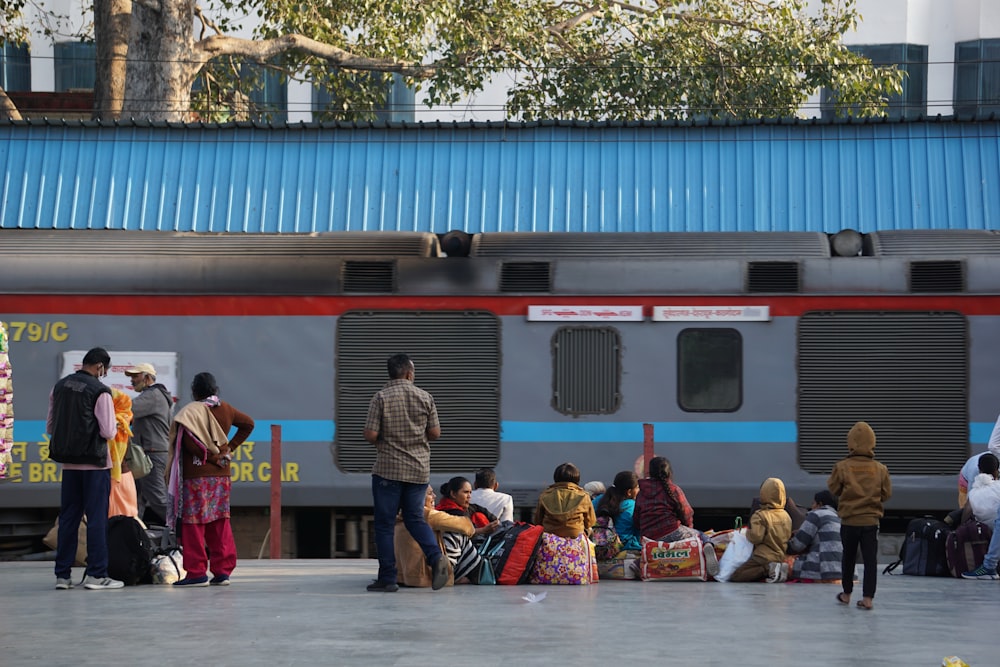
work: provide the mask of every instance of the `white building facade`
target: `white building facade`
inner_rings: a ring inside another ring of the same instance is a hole
[[[856,30],[847,36],[844,41],[879,64],[897,63],[907,72],[902,96],[891,101],[890,114],[893,118],[958,114],[962,116],[1000,114],[1000,0],[856,0],[863,19]],[[0,55],[0,84],[9,92],[63,92],[85,90],[93,86],[93,46],[72,37],[90,20],[85,11],[90,0],[51,0],[46,7],[67,18],[58,36],[46,37],[38,30],[27,47],[7,46]],[[505,94],[513,75],[500,76],[483,91],[453,106],[428,108],[421,93],[409,91],[400,81],[387,92],[386,108],[378,117],[383,120],[430,121],[481,121],[506,119]],[[271,111],[272,120],[292,122],[322,120],[321,109],[330,101],[321,89],[304,82],[283,83],[273,76],[255,101]],[[833,116],[834,108],[829,95],[817,94],[799,111],[802,117]],[[28,25],[37,26],[38,22],[28,15]],[[242,36],[250,37],[249,27]]]

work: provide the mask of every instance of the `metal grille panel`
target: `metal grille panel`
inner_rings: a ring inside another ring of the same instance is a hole
[[[918,261],[910,263],[910,291],[917,293],[946,292],[965,292],[965,284],[963,266],[962,261],[941,260],[943,261]]]
[[[345,261],[343,268],[343,290],[347,293],[367,292],[372,293],[391,293],[395,291],[396,284],[395,273],[395,261]]]
[[[500,292],[548,292],[551,288],[551,265],[547,262],[504,262],[501,268],[500,285]]]
[[[747,291],[753,293],[796,293],[800,291],[800,275],[798,262],[750,262],[747,267]]]
[[[442,438],[432,443],[431,471],[436,473],[471,472],[477,468],[496,466],[499,456],[500,414],[500,331],[498,317],[484,312],[413,312],[348,312],[339,318],[336,337],[335,463],[344,472],[369,473],[375,459],[375,449],[362,436],[370,398],[387,382],[385,361],[393,354],[404,352],[413,359],[416,372],[416,384],[434,395],[442,428]]]
[[[621,401],[620,385],[621,381],[621,342],[619,333],[611,327],[566,327],[558,329],[553,338],[553,405],[557,411],[568,414],[608,414],[617,411]]]
[[[846,433],[857,420],[868,421],[877,436],[876,458],[887,465],[892,474],[954,474],[969,457],[968,404],[968,335],[966,318],[958,313],[920,312],[902,313],[822,312],[805,314],[800,320],[798,335],[798,452],[801,468],[812,473],[828,473],[836,461],[846,456]]]

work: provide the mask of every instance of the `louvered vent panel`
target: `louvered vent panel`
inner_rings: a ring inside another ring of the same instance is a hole
[[[548,292],[551,288],[551,265],[547,262],[504,262],[501,267],[500,286],[500,292]]]
[[[811,473],[828,474],[835,462],[847,455],[846,433],[857,420],[868,421],[877,436],[876,458],[888,466],[891,474],[954,474],[969,457],[967,321],[958,313],[894,313],[826,312],[805,314],[800,320],[798,335],[798,454],[801,467]]]
[[[747,291],[753,293],[796,293],[800,291],[799,262],[750,262],[747,266]]]
[[[568,414],[607,414],[615,412],[620,404],[621,360],[620,355],[621,345],[619,333],[611,328],[587,327],[566,327],[558,330],[553,339],[554,369],[553,405],[556,410]]]
[[[945,260],[943,261],[915,261],[910,263],[909,279],[911,292],[919,293],[938,292],[965,292],[965,286],[963,262],[955,260]]]
[[[369,473],[375,459],[375,450],[362,436],[370,398],[387,382],[386,361],[393,354],[404,352],[414,360],[417,385],[434,395],[442,428],[442,437],[431,445],[431,470],[436,473],[470,473],[479,467],[495,467],[499,457],[500,413],[500,322],[493,314],[480,312],[415,312],[380,312],[346,313],[338,319],[336,340],[335,459],[338,468],[346,472]]]
[[[395,262],[391,261],[344,261],[342,283],[344,293],[393,293],[396,287]]]

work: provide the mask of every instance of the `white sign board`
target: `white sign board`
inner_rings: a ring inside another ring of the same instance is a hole
[[[769,306],[653,306],[653,321],[690,322],[694,321],[709,322],[723,322],[770,321]]]
[[[528,305],[528,321],[643,321],[643,309],[642,305],[632,306],[618,306],[590,305],[574,306],[552,305]]]
[[[108,350],[112,365],[106,378],[100,379],[106,386],[123,392],[132,398],[137,394],[132,390],[131,381],[124,373],[127,369],[141,363],[151,363],[156,370],[156,382],[164,385],[174,398],[178,398],[178,356],[176,352],[137,352]],[[61,378],[80,369],[87,350],[73,350],[63,353]]]

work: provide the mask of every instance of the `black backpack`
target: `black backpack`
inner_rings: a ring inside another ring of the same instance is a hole
[[[108,577],[122,581],[128,586],[152,582],[150,569],[154,551],[154,547],[146,532],[138,521],[131,517],[120,515],[112,517],[108,520],[108,536],[107,540],[108,556]]]
[[[950,529],[944,522],[930,517],[910,520],[900,551],[898,560],[890,564],[883,570],[883,574],[889,574],[902,563],[903,567],[903,574],[921,576],[949,576],[946,552],[946,542]]]

